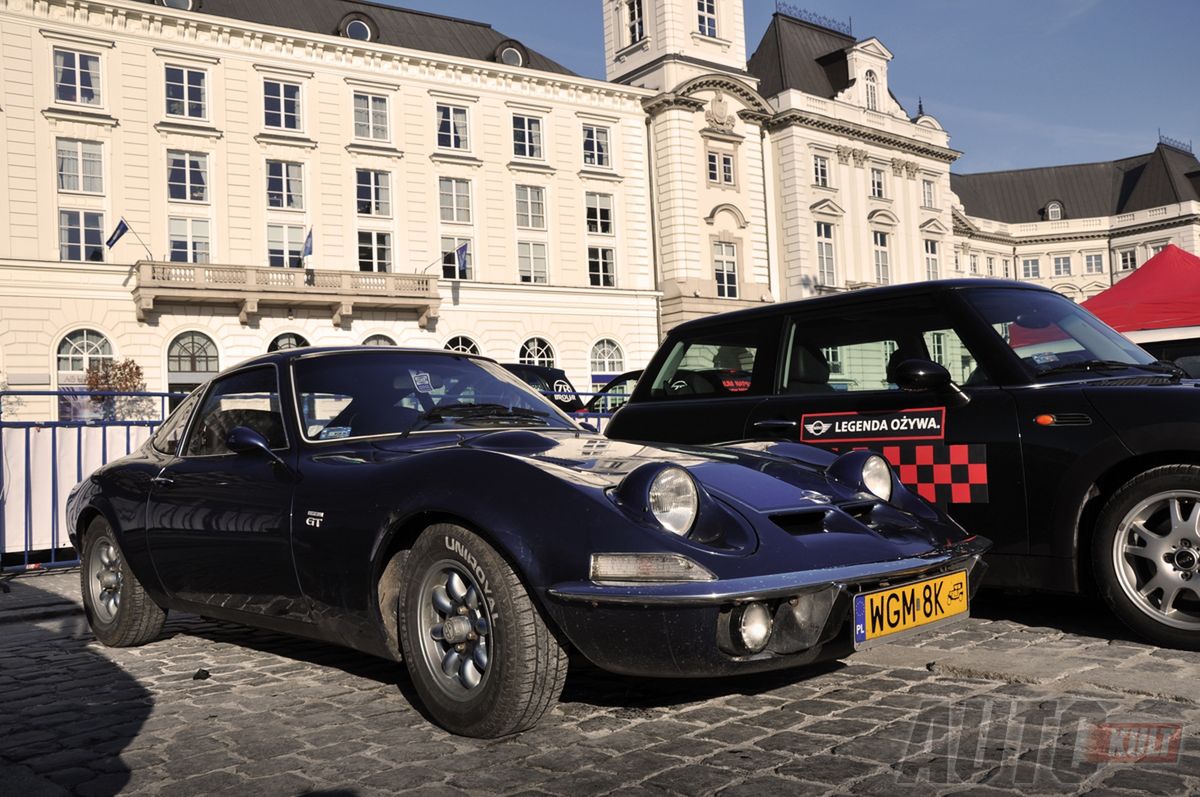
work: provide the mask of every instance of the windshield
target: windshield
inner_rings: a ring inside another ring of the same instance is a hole
[[[1109,327],[1076,303],[1056,293],[1028,290],[989,289],[963,292],[965,297],[1015,352],[1035,376],[1074,370],[1086,371],[1104,368],[1139,367],[1155,364],[1155,358]]]
[[[436,352],[362,351],[299,357],[293,364],[298,414],[306,439],[319,441],[409,433],[417,431],[526,427],[576,429],[573,422],[517,378],[491,362]]]

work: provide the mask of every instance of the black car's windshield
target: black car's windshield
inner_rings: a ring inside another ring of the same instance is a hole
[[[1036,377],[1072,372],[1105,371],[1133,368],[1141,370],[1159,370],[1154,357],[1106,325],[1086,310],[1066,297],[1050,292],[1000,288],[964,291],[965,299],[977,309]]]
[[[299,416],[307,440],[330,440],[436,430],[527,427],[552,428],[575,428],[573,422],[513,375],[493,363],[455,355],[400,351],[376,350],[312,355],[298,358],[293,365]]]

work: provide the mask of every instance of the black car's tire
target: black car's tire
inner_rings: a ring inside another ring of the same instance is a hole
[[[1099,591],[1118,618],[1139,635],[1161,646],[1200,651],[1200,467],[1189,465],[1155,467],[1130,480],[1109,499],[1098,516],[1091,553],[1093,568]]]
[[[567,672],[567,655],[508,563],[481,537],[458,525],[438,524],[427,528],[414,544],[403,568],[398,624],[403,657],[415,687],[429,715],[448,731],[467,736],[493,738],[523,731],[535,725],[560,696]]]
[[[84,535],[81,556],[81,589],[86,616],[95,636],[104,644],[111,647],[125,647],[142,645],[156,638],[161,632],[167,613],[152,600],[133,573],[120,548],[109,524],[100,516],[92,521]]]

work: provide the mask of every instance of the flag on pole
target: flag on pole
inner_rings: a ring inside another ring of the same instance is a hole
[[[308,257],[313,255],[313,231],[311,226],[306,237],[302,253],[302,257]]]
[[[106,242],[106,247],[111,250],[119,240],[130,230],[129,226],[125,220],[121,218],[113,233],[109,237]]]
[[[467,279],[469,275],[468,252],[469,246],[469,242],[463,242],[455,251],[459,279]]]

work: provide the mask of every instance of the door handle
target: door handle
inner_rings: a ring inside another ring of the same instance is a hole
[[[752,425],[756,429],[767,431],[784,431],[796,428],[798,425],[796,421],[786,420],[778,419],[780,420],[765,420],[756,422]]]
[[[174,484],[174,480],[167,476],[161,474],[154,477],[150,480],[152,484],[165,486]]]

